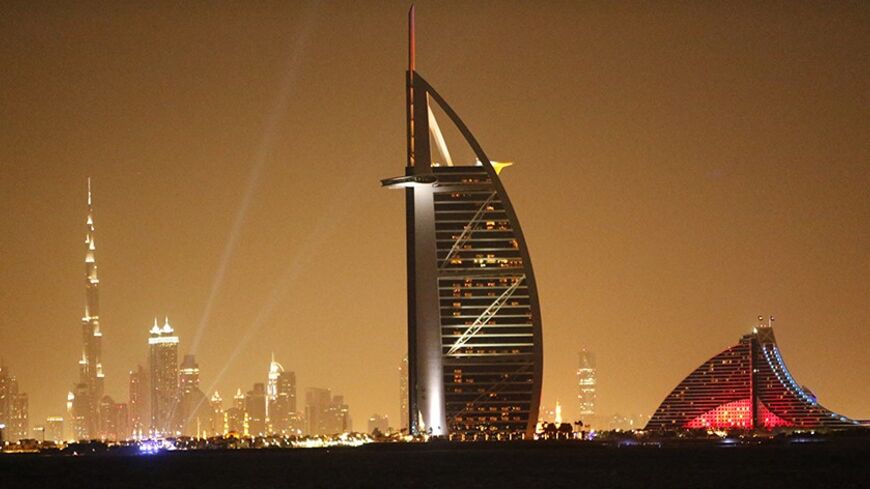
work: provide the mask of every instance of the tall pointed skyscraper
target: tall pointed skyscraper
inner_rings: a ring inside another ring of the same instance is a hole
[[[158,324],[155,317],[148,341],[149,347],[150,387],[151,395],[150,401],[151,419],[150,434],[157,437],[177,435],[181,428],[177,414],[177,410],[179,406],[179,377],[178,350],[179,340],[169,322],[167,317],[162,328]]]
[[[86,222],[85,251],[85,279],[86,301],[81,324],[83,349],[79,365],[79,379],[73,390],[72,409],[74,428],[74,434],[77,439],[97,438],[99,423],[99,402],[103,395],[104,377],[101,360],[102,333],[100,327],[99,296],[99,281],[97,269],[93,201],[90,178],[88,178],[88,193],[87,197],[88,211]]]
[[[405,189],[406,201],[408,305],[409,417],[411,431],[459,439],[496,438],[505,440],[533,436],[540,400],[543,361],[540,307],[529,254],[518,219],[498,174],[510,164],[492,161],[454,110],[416,70],[414,16],[413,6],[409,14],[409,68],[407,72],[407,165],[403,176],[382,180],[383,186]],[[439,109],[461,134],[473,160],[455,165],[436,119]],[[441,163],[435,161],[432,147],[436,147]]]

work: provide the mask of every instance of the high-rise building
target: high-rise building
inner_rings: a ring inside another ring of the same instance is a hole
[[[246,403],[246,399],[240,388],[239,388],[233,398],[233,405],[225,411],[225,433],[230,433],[247,436],[249,434],[248,429],[247,415],[245,411]]]
[[[267,402],[268,432],[283,435],[299,434],[298,419],[296,415],[296,381],[294,372],[285,371],[282,365],[275,360],[273,354],[268,375],[268,382],[266,390],[267,396]]]
[[[374,433],[376,430],[383,434],[387,433],[389,430],[389,420],[387,415],[374,414],[369,417],[367,425],[367,433]]]
[[[79,383],[74,386],[74,390],[68,393],[67,400],[67,405],[68,415],[71,420],[72,428],[72,438],[77,441],[90,439],[91,431],[89,431],[89,425],[87,418],[89,412],[90,400],[90,392],[87,384]]]
[[[311,387],[306,390],[306,398],[305,417],[308,425],[307,434],[312,435],[330,435],[352,431],[352,424],[349,414],[349,409],[342,395],[333,395],[329,389]]]
[[[93,204],[90,178],[88,178],[88,213],[86,221],[86,230],[85,245],[86,249],[85,264],[85,280],[86,300],[84,314],[81,321],[83,350],[79,364],[79,378],[72,392],[75,397],[72,401],[74,432],[78,439],[96,438],[99,434],[99,403],[103,396],[104,376],[101,360],[102,334],[100,323],[99,292],[99,282],[95,252],[96,252]]]
[[[171,436],[177,434],[180,428],[177,422],[178,417],[176,413],[179,403],[178,374],[178,348],[179,340],[169,322],[167,317],[162,328],[158,324],[156,318],[150,332],[149,342],[150,392],[150,431],[153,436]]]
[[[278,390],[277,385],[279,376],[284,370],[282,365],[275,361],[274,353],[272,353],[269,368],[267,375],[266,394],[267,399],[266,410],[267,419],[270,415],[270,404],[277,399],[277,394]]]
[[[236,393],[233,398],[233,406],[239,409],[244,413],[245,405],[245,397],[240,388],[238,388]]]
[[[225,411],[225,433],[228,434],[243,435],[247,436],[247,431],[244,410],[234,405]]]
[[[225,420],[226,432],[232,432],[236,434],[245,436],[249,435],[248,428],[247,414],[245,410],[246,406],[246,398],[239,387],[233,398],[233,406],[225,411]]]
[[[255,383],[252,390],[248,392],[245,398],[245,412],[248,424],[248,434],[251,436],[264,436],[268,434],[266,428],[266,392],[264,383]]]
[[[584,349],[579,352],[579,364],[577,372],[578,386],[578,398],[581,421],[588,424],[596,414],[595,410],[596,400],[597,376],[596,361],[594,353]]]
[[[134,439],[141,439],[147,437],[150,430],[150,411],[149,404],[150,398],[149,379],[144,368],[140,364],[136,370],[131,370],[129,376],[129,395],[130,431],[129,435]]]
[[[400,419],[399,431],[403,430],[407,431],[409,428],[409,413],[408,402],[409,398],[408,393],[408,359],[406,355],[402,360],[399,367],[399,373]]]
[[[177,410],[179,416],[178,423],[181,427],[182,434],[188,436],[200,436],[202,431],[206,429],[211,417],[210,410],[204,394],[199,387],[199,368],[194,355],[189,354],[184,356],[179,372],[179,388],[180,404]]]
[[[9,425],[9,418],[11,406],[11,393],[12,385],[15,380],[9,373],[8,370],[0,359],[0,425]]]
[[[407,73],[407,166],[403,176],[382,180],[384,187],[405,189],[406,200],[408,305],[409,417],[412,432],[460,438],[483,431],[499,438],[532,437],[540,403],[543,360],[540,308],[533,271],[520,223],[498,175],[510,164],[491,160],[453,109],[415,69],[413,6],[410,13],[409,66]],[[434,112],[440,109],[460,132],[476,160],[467,165],[454,165]],[[440,155],[437,162],[430,150],[430,134]]]
[[[179,367],[179,386],[182,395],[188,394],[198,389],[199,383],[199,367],[194,355],[188,354],[184,356],[180,366]]]
[[[116,403],[109,395],[104,395],[99,405],[100,421],[100,429],[101,439],[111,441],[125,440],[129,438],[130,434],[128,405],[125,403]]]
[[[19,385],[17,379],[9,373],[5,366],[0,363],[0,425],[4,425],[2,439],[6,441],[14,441],[29,438],[28,397],[26,393],[19,392]]]
[[[325,418],[327,422],[327,428],[326,433],[347,433],[353,431],[352,420],[349,411],[349,407],[345,401],[343,395],[334,395],[327,409]]]
[[[64,441],[64,421],[63,417],[47,417],[44,428],[45,441],[52,441],[58,443]]]
[[[225,434],[226,430],[224,415],[223,400],[217,391],[215,391],[209,400],[210,414],[209,426],[207,436],[219,436]]]
[[[7,428],[10,435],[10,440],[17,440],[29,438],[29,414],[28,395],[25,393],[14,393],[11,400],[10,423]]]
[[[325,413],[332,399],[331,391],[327,389],[312,387],[306,388],[305,407],[305,416],[307,423],[306,434],[311,435],[326,434],[326,428]]]
[[[712,357],[679,383],[663,401],[647,424],[645,429],[663,431],[690,429],[760,429],[789,428],[815,430],[840,429],[860,427],[861,423],[824,408],[809,389],[798,384],[785,366],[773,332],[772,318],[766,322],[759,316],[759,323],[750,334],[744,335],[737,344]]]

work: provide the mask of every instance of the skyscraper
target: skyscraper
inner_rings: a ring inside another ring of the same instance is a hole
[[[283,435],[297,434],[296,411],[296,381],[294,372],[285,371],[282,365],[276,361],[273,354],[271,359],[266,390],[267,398],[267,414],[269,427],[268,432]]]
[[[272,353],[269,368],[267,375],[266,393],[267,399],[266,413],[268,418],[270,411],[270,406],[269,404],[277,398],[277,388],[278,378],[280,374],[284,370],[282,365],[275,361],[274,353]]]
[[[145,370],[140,364],[136,370],[131,370],[129,376],[129,390],[130,436],[134,439],[140,439],[148,435],[150,428],[150,414],[149,403],[150,399],[149,380]]]
[[[498,174],[510,164],[491,161],[455,111],[415,69],[415,37],[412,6],[409,21],[409,68],[407,72],[407,165],[404,176],[382,180],[384,187],[405,189],[406,202],[408,289],[409,417],[412,432],[461,438],[482,431],[502,437],[533,437],[540,401],[543,360],[540,312],[534,275],[521,227]],[[440,109],[460,132],[476,159],[465,166],[454,165],[432,108]],[[430,149],[430,133],[440,156],[437,163]]]
[[[169,322],[167,317],[162,328],[158,324],[156,318],[150,332],[149,342],[150,392],[150,431],[153,436],[174,436],[179,429],[177,422],[176,410],[179,404],[178,375],[178,346],[179,340]]]
[[[215,391],[209,400],[210,412],[210,418],[208,431],[208,436],[216,436],[225,434],[226,430],[223,405],[223,400],[217,391]]]
[[[86,230],[85,245],[86,249],[85,270],[86,304],[81,322],[83,348],[79,366],[79,379],[73,390],[72,409],[73,413],[74,431],[78,439],[94,438],[98,435],[99,421],[99,403],[103,395],[104,377],[101,359],[102,332],[100,326],[99,301],[99,282],[95,252],[96,252],[93,204],[90,178],[88,178],[88,213],[86,221]]]
[[[578,386],[578,397],[581,420],[588,425],[595,414],[597,379],[596,361],[594,353],[588,351],[584,349],[579,352],[579,364],[577,372]]]
[[[44,435],[46,441],[60,442],[64,441],[64,421],[63,417],[48,417],[46,419]]]
[[[240,435],[248,435],[245,408],[245,396],[242,394],[241,389],[238,389],[233,399],[233,405],[225,411],[225,432]]]
[[[128,439],[130,435],[128,407],[126,403],[116,403],[109,395],[104,395],[101,400],[99,409],[100,415],[100,439],[112,441]]]
[[[72,436],[74,440],[85,440],[90,439],[90,433],[88,430],[87,416],[88,412],[88,406],[90,402],[90,395],[87,384],[79,383],[74,386],[74,390],[68,393],[67,400],[67,407],[68,415],[71,419],[72,431]]]
[[[15,378],[10,376],[8,370],[0,360],[0,424],[9,426],[9,422],[12,383]]]
[[[13,380],[13,390],[10,400],[10,413],[6,431],[8,434],[8,439],[12,441],[29,438],[29,403],[27,394],[18,392],[18,387],[17,382]]]
[[[4,425],[2,440],[15,441],[29,437],[29,410],[27,394],[19,392],[19,385],[17,379],[9,373],[8,369],[0,361],[0,425]]]
[[[184,356],[179,372],[179,392],[180,404],[177,410],[179,417],[177,422],[181,427],[182,434],[189,436],[199,436],[202,430],[206,429],[210,416],[210,410],[204,394],[199,387],[199,368],[194,355],[189,354]]]
[[[248,432],[250,436],[266,436],[266,392],[264,383],[255,383],[252,390],[248,392],[245,398],[245,412],[248,423]]]
[[[408,393],[408,358],[405,356],[399,366],[399,378],[400,414],[400,421],[399,430],[409,430],[409,413],[408,402],[409,398]]]

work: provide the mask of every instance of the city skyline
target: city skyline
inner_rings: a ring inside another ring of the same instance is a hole
[[[206,397],[263,381],[271,351],[299,378],[298,392],[320,385],[344,394],[359,424],[374,412],[399,421],[396,366],[406,352],[402,211],[393,196],[372,187],[403,163],[404,6],[390,13],[370,12],[349,5],[262,10],[234,22],[228,9],[191,25],[184,14],[154,20],[159,35],[136,30],[138,10],[129,6],[76,24],[27,10],[0,52],[17,73],[0,75],[7,91],[2,120],[16,120],[0,137],[0,201],[4,205],[1,261],[4,280],[17,285],[1,295],[0,354],[29,397],[31,427],[61,415],[81,349],[81,225],[85,179],[92,175],[99,205],[100,287],[105,393],[126,402],[128,373],[146,360],[147,327],[156,312],[163,310],[184,342],[177,355],[196,354]],[[796,20],[774,35],[743,19],[779,15],[774,7],[753,7],[725,19],[676,7],[671,20],[641,26],[645,11],[596,13],[559,6],[532,19],[529,7],[463,6],[465,17],[423,2],[427,20],[417,31],[426,76],[456,106],[493,158],[517,162],[505,178],[531,248],[542,301],[545,359],[542,405],[561,401],[566,419],[576,418],[576,352],[582,345],[597,353],[597,412],[650,413],[687,372],[749,329],[756,314],[774,312],[792,373],[810,386],[827,408],[861,419],[869,418],[867,322],[868,220],[866,122],[857,106],[867,63],[847,54],[859,37],[845,7],[819,18],[808,7],[786,12]],[[360,86],[343,87],[337,66],[352,67]],[[519,26],[551,22],[552,34],[534,36]],[[738,61],[709,70],[704,52]],[[480,20],[497,13],[503,17],[499,29]],[[133,27],[110,46],[117,26]],[[467,33],[482,24],[484,43]],[[145,47],[164,47],[164,57],[153,57]],[[557,53],[558,61],[537,58],[544,50]],[[237,69],[215,74],[213,67],[227,63]],[[512,40],[498,35],[502,27],[517,33]],[[85,10],[72,8],[73,18],[86,19]],[[92,54],[106,49],[112,62]],[[841,27],[828,32],[825,20]],[[581,21],[590,31],[573,31]]]

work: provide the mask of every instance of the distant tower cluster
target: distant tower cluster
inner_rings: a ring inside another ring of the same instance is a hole
[[[579,364],[577,372],[578,386],[578,398],[581,420],[588,424],[591,418],[595,416],[596,412],[596,399],[597,377],[596,359],[594,353],[584,349],[579,352]]]
[[[70,396],[74,435],[76,439],[87,439],[96,438],[100,429],[99,406],[103,396],[104,376],[101,360],[102,333],[100,327],[99,300],[99,282],[95,252],[96,252],[93,204],[90,179],[88,179],[88,213],[86,221],[85,254],[85,277],[86,299],[84,314],[81,321],[83,349],[79,365],[79,380]]]
[[[201,430],[197,430],[201,436],[228,435],[239,436],[300,435],[304,432],[299,415],[296,411],[296,380],[294,372],[288,371],[276,360],[273,353],[265,383],[256,383],[245,394],[240,387],[233,398],[233,403],[229,408],[224,408],[223,399],[218,392],[213,392],[208,401],[202,403],[204,410],[196,415],[201,421]]]
[[[352,431],[352,425],[348,406],[344,401],[344,397],[340,395],[335,395],[328,389],[312,387],[306,390],[306,400],[305,415],[308,426],[307,435],[329,435]]]

